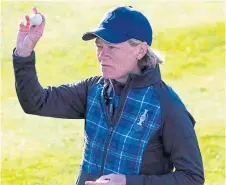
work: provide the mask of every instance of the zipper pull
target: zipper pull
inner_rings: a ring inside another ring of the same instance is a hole
[[[109,128],[110,133],[111,132],[113,131],[113,127],[111,125]]]
[[[109,113],[110,113],[110,117],[112,117],[112,114],[113,114],[113,103],[112,102],[109,104]],[[112,100],[111,100],[112,101]]]

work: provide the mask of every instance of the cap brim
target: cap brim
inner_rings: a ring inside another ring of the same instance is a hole
[[[98,28],[89,32],[84,33],[82,37],[83,40],[86,41],[91,40],[97,37],[98,37],[106,41],[106,42],[115,44],[124,42],[130,39],[129,37],[123,34],[119,34],[111,31],[105,28]]]

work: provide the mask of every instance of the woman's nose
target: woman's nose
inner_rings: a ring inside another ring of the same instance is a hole
[[[99,56],[98,56],[100,60],[104,59],[109,58],[109,55],[108,48],[103,47],[99,53]]]

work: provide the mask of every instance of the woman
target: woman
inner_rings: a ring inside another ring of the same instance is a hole
[[[79,119],[85,119],[85,148],[79,176],[76,185],[97,185],[102,184],[113,185],[204,185],[204,175],[201,155],[196,135],[193,127],[195,123],[193,118],[174,91],[161,80],[159,65],[163,61],[155,55],[150,47],[152,43],[152,28],[147,18],[140,12],[128,6],[113,8],[104,16],[98,28],[84,34],[82,38],[86,40],[96,39],[97,56],[102,72],[102,76],[95,76],[75,84],[43,88],[38,81],[35,68],[35,54],[33,50],[36,44],[43,34],[45,23],[45,18],[42,14],[43,20],[41,25],[34,27],[30,25],[30,18],[26,15],[26,24],[21,23],[17,38],[17,45],[13,55],[17,94],[21,105],[24,111],[29,114],[53,117]],[[34,14],[38,13],[36,8],[33,8]]]

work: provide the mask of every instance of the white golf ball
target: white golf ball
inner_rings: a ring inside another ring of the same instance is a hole
[[[42,22],[42,16],[39,14],[34,14],[30,16],[30,24],[34,26],[40,25]]]

